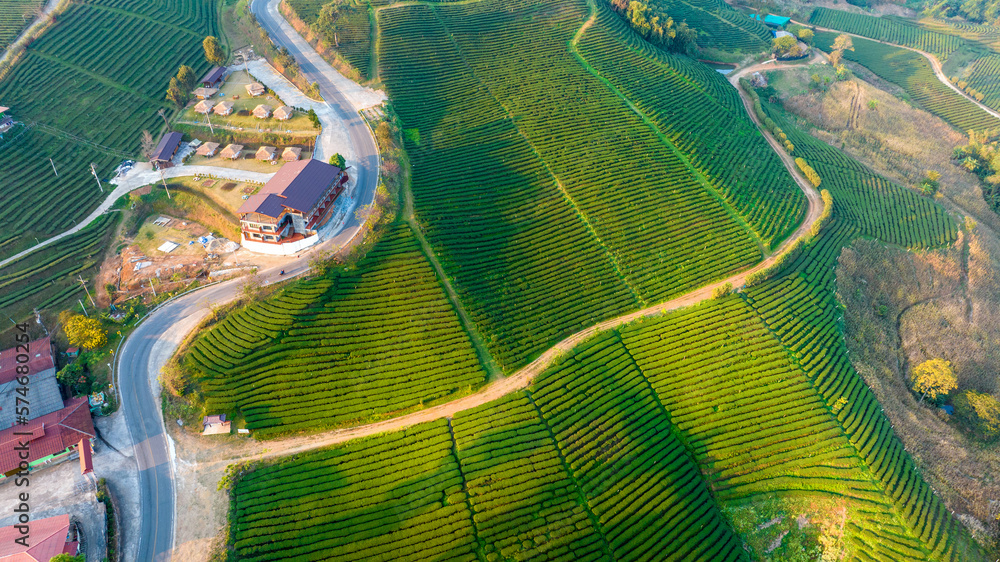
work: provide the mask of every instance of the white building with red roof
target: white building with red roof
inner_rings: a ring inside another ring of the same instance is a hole
[[[297,252],[318,242],[319,238],[317,231],[327,217],[328,213],[347,185],[348,177],[341,168],[316,160],[308,159],[285,164],[258,192],[247,199],[237,211],[241,221],[242,245],[251,251],[270,254],[289,254]]]

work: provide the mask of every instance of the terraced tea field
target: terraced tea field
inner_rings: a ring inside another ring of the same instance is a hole
[[[1,105],[10,106],[15,119],[33,126],[23,136],[7,135],[0,143],[0,166],[15,173],[15,179],[6,183],[0,198],[5,199],[0,216],[6,223],[18,225],[13,231],[18,240],[0,240],[0,259],[34,243],[32,237],[44,238],[64,230],[66,225],[86,217],[102,198],[88,167],[92,161],[104,180],[122,159],[139,154],[139,139],[144,128],[157,136],[164,125],[157,112],[161,107],[171,113],[163,94],[170,78],[182,63],[192,66],[199,73],[208,69],[200,47],[204,32],[217,32],[216,3],[210,0],[178,0],[167,2],[149,2],[137,0],[95,0],[71,4],[52,27],[34,41],[23,57],[0,82]],[[58,195],[60,212],[39,203],[53,200]],[[60,177],[54,177],[48,157],[52,157]]]
[[[313,0],[292,0],[287,4],[299,18],[324,40],[325,44],[337,51],[344,59],[360,72],[362,79],[366,80],[372,78],[372,52],[373,48],[371,3],[366,0],[354,0],[347,2],[338,2],[338,16],[334,25],[324,24],[318,20],[323,6],[332,3]]]
[[[635,58],[662,57],[648,64],[663,78],[686,84],[676,99],[719,120],[722,124],[668,126],[666,117],[688,110],[678,105],[668,111],[651,90],[620,91],[612,74],[602,75],[606,61],[588,62],[589,31],[582,36],[577,57],[565,49],[588,15],[584,2],[574,1],[555,11],[527,1],[500,7],[489,1],[462,5],[406,6],[379,11],[381,77],[387,86],[406,133],[418,218],[496,360],[507,370],[516,368],[562,337],[593,322],[649,302],[658,302],[762,259],[762,245],[774,245],[792,231],[804,211],[804,197],[772,154],[751,171],[735,156],[745,149],[763,155],[764,142],[734,101],[723,79],[680,59],[636,51]],[[591,29],[610,40],[626,31],[605,11]],[[686,145],[688,134],[707,135],[727,124],[734,129],[712,146]],[[742,136],[747,146],[738,148],[731,142]],[[588,287],[582,296],[567,288]],[[614,30],[597,32],[614,21]]]
[[[727,51],[752,53],[768,50],[772,36],[768,27],[761,23],[748,17],[721,0],[652,0],[648,5],[667,14],[677,22],[684,22],[697,31],[697,44],[702,48],[709,48]]]
[[[957,36],[928,30],[915,23],[899,18],[870,16],[820,7],[814,9],[809,19],[809,23],[819,26],[839,30],[869,38],[914,48],[937,55],[942,59],[961,47],[964,41]]]
[[[7,0],[0,5],[0,51],[5,50],[36,17],[38,12],[44,4],[44,0]]]
[[[772,278],[741,292],[599,333],[544,369],[527,388],[434,422],[253,466],[231,490],[231,547],[238,560],[324,559],[555,560],[725,560],[790,559],[805,552],[831,559],[870,561],[927,560],[986,560],[978,546],[923,480],[861,377],[853,370],[839,329],[834,270],[840,250],[859,234],[916,249],[953,243],[957,226],[942,206],[878,175],[804,132],[765,100],[764,107],[833,196],[832,218]],[[508,226],[488,213],[516,218],[554,200],[521,198],[508,212],[499,204],[528,177],[535,197],[552,182],[584,219],[587,234],[614,257],[612,271],[637,299],[664,298],[649,278],[636,277],[627,266],[638,263],[605,228],[628,229],[613,203],[588,193],[571,163],[573,135],[534,110],[546,101],[520,73],[534,77],[531,59],[512,65],[488,64],[480,49],[494,48],[505,61],[523,33],[544,45],[549,5],[525,3],[491,12],[488,1],[458,6],[407,6],[382,11],[384,77],[393,88],[413,159],[417,212],[481,330],[486,325],[462,270],[487,241],[465,229],[466,245],[458,246],[441,227],[468,228],[473,221]],[[774,185],[774,176],[739,166],[740,161],[772,159],[737,115],[741,100],[706,71],[649,48],[601,7],[590,24],[567,9],[556,27],[585,72],[623,100],[661,145],[638,145],[641,128],[629,128],[628,111],[619,114],[632,146],[665,146],[764,243],[782,238],[774,217],[790,217],[781,196],[762,217],[750,213],[764,203],[740,184]],[[572,84],[590,120],[614,107],[591,93],[586,77],[569,65],[558,67],[555,46],[545,59],[558,79],[545,92],[556,98],[560,83]],[[409,36],[408,51],[427,72],[404,74],[407,64],[391,45]],[[630,204],[653,240],[675,242],[641,215],[642,200]],[[482,190],[473,155],[503,180]],[[463,107],[448,107],[434,89],[464,96]],[[448,156],[463,164],[460,175],[443,177]],[[582,119],[562,107],[548,112],[566,122]],[[544,129],[566,146],[561,154],[547,146]],[[482,34],[504,36],[507,47],[491,47]],[[515,175],[502,165],[512,160],[532,173]],[[510,25],[517,9],[533,16],[523,25]],[[580,254],[535,255],[544,264]],[[591,151],[601,162],[613,160],[597,142]],[[462,221],[440,201],[471,211]],[[671,195],[697,191],[678,179]],[[485,150],[470,148],[479,137],[488,139]],[[439,188],[432,193],[429,171],[435,170]],[[479,260],[476,273],[496,271]],[[543,292],[530,303],[546,303]]]
[[[258,437],[341,425],[347,422],[377,418],[477,388],[486,378],[469,338],[409,227],[400,223],[384,236],[355,269],[332,273],[296,283],[269,300],[238,310],[198,338],[186,356],[186,365],[200,384],[208,411],[238,412]]]
[[[0,314],[7,318],[27,318],[35,307],[39,310],[73,307],[77,298],[86,299],[83,289],[77,280],[77,275],[87,276],[96,273],[103,253],[106,249],[111,230],[120,218],[120,213],[109,213],[102,216],[76,234],[0,268]]]
[[[1000,126],[1000,120],[985,111],[970,100],[954,91],[938,79],[926,58],[919,54],[902,48],[858,38],[853,38],[854,51],[845,51],[844,58],[864,66],[883,79],[898,85],[921,107],[941,118],[961,131],[995,129]],[[830,32],[817,32],[815,38],[816,47],[829,51],[836,35]]]

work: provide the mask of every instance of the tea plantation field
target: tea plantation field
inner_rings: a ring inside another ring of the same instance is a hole
[[[495,358],[507,370],[517,368],[563,337],[598,320],[673,296],[754,263],[794,229],[804,213],[804,197],[743,112],[736,96],[721,77],[688,60],[647,49],[605,9],[583,37],[573,38],[589,14],[585,2],[572,0],[557,8],[528,0],[504,4],[491,0],[461,5],[411,5],[379,11],[380,71],[404,128],[413,169],[412,187],[419,221]],[[624,60],[607,59],[607,52],[623,54]],[[677,90],[654,87],[666,80]],[[652,73],[643,84],[642,72]]]
[[[141,0],[93,0],[72,3],[52,27],[35,40],[15,66],[0,81],[0,105],[10,106],[15,119],[31,126],[21,137],[8,133],[0,143],[0,169],[14,172],[14,180],[5,182],[0,220],[17,226],[6,230],[0,242],[0,259],[34,243],[33,237],[49,237],[88,215],[102,198],[88,166],[93,162],[104,180],[121,160],[139,154],[139,139],[144,128],[158,137],[164,124],[156,111],[166,108],[168,118],[173,111],[164,98],[167,83],[180,64],[189,64],[198,73],[208,70],[200,43],[205,34],[218,32],[217,3],[212,0],[179,0],[150,2]],[[56,200],[60,212],[39,203]],[[59,176],[55,177],[48,157],[52,157]]]
[[[870,16],[821,7],[813,10],[808,22],[818,26],[839,30],[869,38],[914,48],[937,55],[943,59],[963,45],[964,41],[960,37],[923,28],[919,24],[899,18]]]
[[[44,5],[44,0],[7,0],[0,5],[0,51],[5,50],[36,17],[37,11]]]
[[[834,270],[841,248],[860,234],[915,249],[953,243],[957,226],[939,204],[891,182],[802,131],[767,102],[764,106],[833,195],[833,217],[770,279],[728,296],[597,334],[536,376],[529,388],[441,420],[292,457],[254,464],[232,487],[229,547],[238,560],[400,559],[477,560],[787,560],[802,556],[868,561],[929,560],[985,560],[984,553],[923,480],[870,391],[850,363],[839,329]],[[433,124],[438,121],[498,135],[495,146],[516,147],[539,138],[521,158],[559,179],[559,171],[573,169],[557,154],[550,158],[532,123],[544,121],[513,94],[532,90],[532,85],[487,79],[513,70],[476,63],[471,28],[511,28],[483,15],[464,25],[457,12],[483,10],[483,2],[465,7],[405,7],[384,12],[386,21],[419,37],[441,55],[420,60],[470,66],[441,88],[476,94],[475,102],[494,110],[477,118],[469,112],[457,117],[434,104],[429,80],[415,76],[411,81],[428,102],[424,119],[401,110],[415,157],[415,177],[424,161],[468,152],[461,130],[447,135]],[[727,145],[726,134],[678,109],[708,98],[719,117],[740,100],[705,75],[639,43],[598,8],[596,22],[570,45],[587,71],[630,102],[661,141],[707,178],[726,177],[708,139]],[[442,22],[450,26],[453,44],[469,47],[455,59],[437,29]],[[739,210],[738,189],[720,190],[728,204]],[[650,284],[623,276],[643,297]],[[435,198],[426,187],[421,203],[435,210]],[[435,242],[447,252],[451,243],[439,231]],[[497,194],[482,189],[473,197],[494,200]],[[453,205],[470,195],[447,191]],[[570,198],[578,187],[558,180]],[[421,215],[431,233],[436,222]],[[576,206],[586,215],[591,201]],[[476,218],[489,210],[479,205]]]
[[[722,0],[652,0],[648,5],[667,14],[677,22],[684,22],[697,31],[696,41],[699,47],[732,52],[757,52],[769,49],[772,36],[768,27],[738,11]]]
[[[196,340],[185,359],[210,411],[239,413],[257,436],[321,428],[380,417],[479,387],[486,378],[465,330],[408,225],[398,223],[356,267],[297,282],[268,300],[243,308],[230,315]]]

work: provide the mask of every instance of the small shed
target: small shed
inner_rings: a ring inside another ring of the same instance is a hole
[[[208,99],[212,97],[219,91],[217,88],[205,87],[199,87],[194,90],[193,93],[198,99],[204,100]]]
[[[203,419],[203,435],[223,434],[227,434],[231,432],[231,422],[225,419],[225,414],[218,415],[206,416]]]
[[[161,138],[150,160],[156,168],[168,167],[171,166],[171,160],[176,153],[180,145],[183,135],[178,132],[169,132]]]
[[[79,354],[79,348],[77,347],[71,347],[66,350],[66,355],[69,357],[77,357]]]
[[[265,87],[260,83],[252,82],[246,85],[246,89],[249,95],[254,97],[262,95],[266,92]]]
[[[254,116],[259,119],[263,119],[270,118],[272,114],[273,109],[270,105],[262,104],[255,107],[253,111]]]
[[[289,162],[295,161],[299,160],[302,152],[302,149],[298,147],[286,147],[282,153],[282,160]]]
[[[292,107],[285,105],[286,106],[281,106],[275,109],[273,114],[276,119],[281,120],[286,120],[290,119],[293,115],[294,111]]]
[[[231,101],[224,101],[214,106],[214,111],[217,115],[224,116],[229,115],[232,113],[235,106],[235,103]]]
[[[272,161],[276,159],[277,153],[277,148],[270,146],[261,146],[256,153],[255,158],[262,161]]]
[[[216,66],[209,71],[201,80],[202,85],[207,88],[216,87],[222,82],[225,76],[226,68]]]
[[[213,108],[213,104],[206,100],[202,100],[195,105],[194,109],[197,113],[201,114],[206,115],[212,112]]]
[[[786,31],[780,30],[776,30],[774,33],[775,38],[779,38],[787,36],[789,37],[793,37],[795,36],[791,33]]]
[[[220,145],[219,143],[211,142],[207,142],[198,147],[196,153],[197,155],[207,157],[211,157],[215,155]]]
[[[773,15],[768,15],[764,17],[763,22],[766,25],[772,27],[783,27],[787,25],[790,21],[790,17],[784,17]]]
[[[224,148],[220,154],[221,157],[230,159],[234,160],[240,158],[244,147],[243,145],[233,144],[229,144]]]

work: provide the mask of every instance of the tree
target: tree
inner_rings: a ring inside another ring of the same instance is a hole
[[[959,394],[954,400],[956,415],[971,425],[980,436],[987,439],[1000,436],[1000,401],[991,395],[970,390]]]
[[[104,346],[107,342],[107,335],[100,321],[95,318],[88,318],[81,315],[69,314],[60,314],[60,320],[63,326],[63,330],[66,335],[70,345],[87,349],[95,349]]]
[[[795,57],[799,55],[799,51],[798,42],[794,36],[786,35],[772,40],[772,49],[775,55],[780,58]]]
[[[854,50],[851,36],[846,34],[840,34],[835,40],[829,57],[831,65],[836,68],[840,66],[841,59],[845,50]]]
[[[805,28],[798,30],[798,38],[804,42],[810,45],[814,37],[814,33],[812,30]]]
[[[346,163],[344,157],[340,153],[336,153],[329,158],[329,164],[337,167],[343,169]]]
[[[151,134],[148,130],[143,130],[141,138],[141,153],[146,160],[151,160],[155,151],[157,144]]]
[[[720,299],[730,295],[733,291],[733,287],[732,283],[725,283],[725,284],[715,288],[712,292],[712,299]]]
[[[192,68],[186,65],[182,65],[178,68],[177,78],[183,88],[187,91],[189,91],[194,88],[197,80],[197,76]]]
[[[182,107],[187,101],[187,96],[181,88],[179,82],[176,77],[171,77],[166,94],[166,99],[173,102],[178,108]]]
[[[878,106],[879,102],[879,100],[875,99],[870,99],[867,104],[868,108],[871,110],[876,110]]]
[[[207,36],[203,41],[203,46],[206,60],[211,64],[218,66],[224,64],[226,57],[217,38],[213,36]]]
[[[317,129],[321,128],[321,123],[319,119],[317,114],[314,109],[310,108],[307,113],[307,115],[314,127]]]
[[[66,553],[61,553],[51,558],[48,562],[85,562],[85,554],[80,554],[76,556],[72,556]]]
[[[58,382],[67,386],[72,386],[78,382],[81,376],[85,375],[85,370],[81,361],[79,360],[69,364],[59,371],[56,376]]]
[[[940,358],[935,358],[923,362],[914,369],[911,374],[911,381],[916,392],[921,393],[921,401],[928,396],[933,400],[940,395],[945,395],[957,388],[957,379],[950,362]]]

